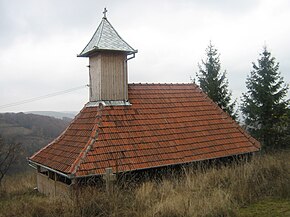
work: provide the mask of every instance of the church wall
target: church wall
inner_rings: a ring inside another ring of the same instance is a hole
[[[39,192],[49,196],[69,196],[71,191],[70,189],[70,185],[68,185],[64,183],[52,179],[48,176],[41,173],[37,172],[37,187]]]

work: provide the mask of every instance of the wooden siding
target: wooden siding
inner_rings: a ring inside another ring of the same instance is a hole
[[[127,100],[128,98],[127,88],[128,82],[127,75],[127,71],[126,54],[122,53],[104,53],[99,54],[95,56],[90,57],[90,86],[91,84],[90,93],[90,101],[107,100]]]
[[[96,101],[101,99],[101,77],[101,55],[97,55],[89,58],[90,70],[90,92],[90,101]]]
[[[70,194],[70,186],[64,183],[54,180],[50,179],[49,177],[38,172],[37,173],[37,187],[39,192],[49,196],[69,196]]]

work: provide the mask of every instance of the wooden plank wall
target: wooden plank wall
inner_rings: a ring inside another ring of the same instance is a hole
[[[128,100],[127,88],[128,82],[127,75],[126,54],[122,53],[117,53],[111,52],[109,53],[102,53],[96,56],[90,57],[90,64],[91,94],[90,101],[105,100]]]
[[[101,57],[100,55],[96,55],[89,58],[90,72],[90,82],[90,101],[96,101],[101,99],[101,91],[100,93],[101,85],[101,79],[100,81],[101,75]]]
[[[70,186],[64,183],[54,180],[51,179],[47,176],[37,172],[37,187],[39,192],[49,196],[69,196],[70,194]]]

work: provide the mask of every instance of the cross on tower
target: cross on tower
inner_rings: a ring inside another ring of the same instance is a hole
[[[106,8],[104,8],[103,14],[104,14],[103,18],[106,18],[106,13],[108,12]]]

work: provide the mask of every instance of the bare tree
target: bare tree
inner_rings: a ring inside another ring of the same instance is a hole
[[[0,136],[0,185],[1,187],[1,182],[11,166],[16,160],[17,158],[17,151],[19,147],[19,144],[5,144]]]

